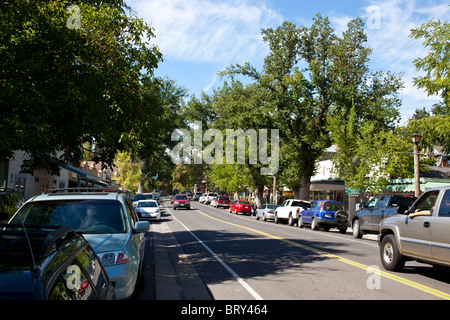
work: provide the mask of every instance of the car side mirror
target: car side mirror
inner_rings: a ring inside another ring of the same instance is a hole
[[[150,228],[150,223],[147,221],[138,221],[136,224],[134,230],[133,228],[133,233],[143,233],[147,232]]]

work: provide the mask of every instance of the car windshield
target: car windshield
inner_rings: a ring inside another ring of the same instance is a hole
[[[185,195],[179,195],[174,198],[177,200],[187,200],[187,196]]]
[[[345,211],[345,208],[343,204],[338,203],[326,202],[324,205],[324,210],[333,211],[337,211],[341,210]]]
[[[74,230],[87,233],[122,233],[126,231],[126,224],[125,215],[120,202],[116,200],[62,200],[56,201],[42,201],[30,202],[24,205],[11,222],[14,224],[21,224],[22,222],[28,224],[37,224],[63,226],[67,225],[72,227]]]
[[[140,202],[142,201],[138,202],[137,207],[156,207],[158,206],[156,202],[152,201],[150,201]]]

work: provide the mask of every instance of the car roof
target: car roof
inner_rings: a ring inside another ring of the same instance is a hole
[[[137,204],[147,202],[152,202],[157,203],[157,201],[153,199],[148,199],[146,200],[139,200],[136,202]]]
[[[95,200],[93,199],[104,200],[118,200],[126,195],[122,193],[112,192],[64,192],[60,193],[56,192],[52,193],[46,193],[30,198],[27,202],[43,201],[58,200],[83,200],[90,199]]]

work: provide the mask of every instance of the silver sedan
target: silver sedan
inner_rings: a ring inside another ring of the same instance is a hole
[[[264,221],[266,221],[269,219],[273,220],[275,216],[275,211],[278,206],[279,205],[270,204],[266,204],[256,210],[256,220],[259,220],[260,218]]]

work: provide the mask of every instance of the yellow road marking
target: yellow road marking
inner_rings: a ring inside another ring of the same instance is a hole
[[[270,238],[284,242],[289,244],[315,253],[326,257],[334,259],[352,266],[354,266],[364,270],[371,270],[372,272],[384,277],[406,285],[441,298],[448,300],[450,300],[450,294],[429,287],[404,278],[384,271],[371,268],[371,267],[343,257],[320,250],[318,250],[312,247],[308,246],[277,236],[252,228],[247,227],[237,224],[225,221],[211,216],[199,210],[195,210],[205,216],[211,219],[230,225],[240,228],[245,229]]]

